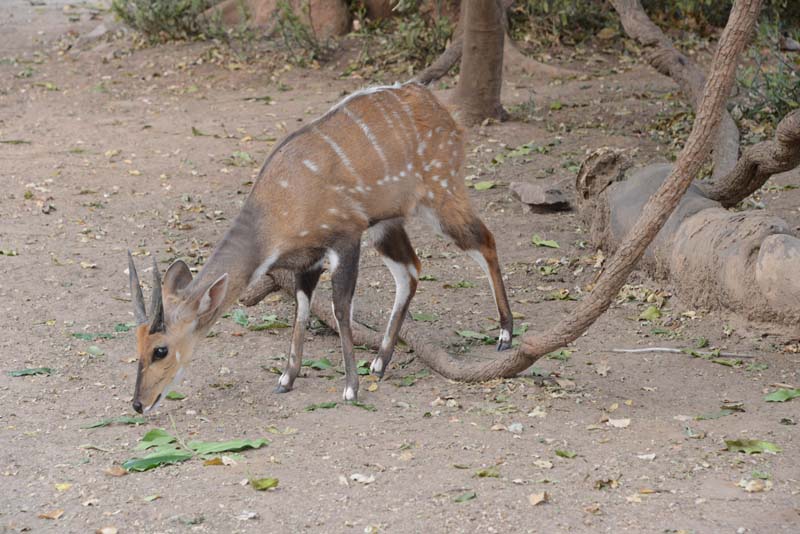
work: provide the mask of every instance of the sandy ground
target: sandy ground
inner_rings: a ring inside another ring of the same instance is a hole
[[[272,143],[364,83],[342,78],[340,62],[315,70],[287,69],[268,54],[246,63],[207,42],[129,50],[126,40],[67,47],[100,22],[86,5],[6,0],[0,5],[0,136],[0,152],[0,327],[0,530],[85,532],[112,526],[120,532],[627,532],[762,533],[797,532],[800,484],[797,402],[767,403],[762,398],[779,383],[798,386],[798,356],[782,338],[743,328],[734,318],[693,309],[670,297],[655,325],[637,320],[647,294],[670,289],[635,274],[628,294],[560,359],[541,359],[534,372],[558,378],[543,386],[532,376],[468,386],[428,374],[412,354],[400,352],[382,383],[363,377],[361,399],[376,411],[346,405],[306,412],[307,405],[339,400],[343,380],[337,338],[322,328],[310,330],[305,357],[330,359],[338,368],[322,371],[305,368],[294,392],[279,396],[272,391],[289,344],[289,330],[252,332],[225,318],[198,352],[187,379],[177,388],[187,398],[166,403],[142,425],[81,428],[102,418],[134,415],[130,406],[136,371],[133,334],[114,329],[132,320],[124,251],[133,249],[143,270],[154,254],[163,270],[176,257],[195,263],[207,254],[235,215]],[[638,150],[642,162],[663,160],[668,149],[651,135],[656,120],[685,108],[671,96],[674,86],[642,64],[622,62],[598,50],[572,60],[588,76],[556,85],[525,77],[507,79],[504,100],[510,104],[535,100],[535,119],[470,131],[469,172],[499,185],[471,195],[497,239],[513,308],[533,330],[553,325],[576,304],[548,296],[564,288],[577,299],[595,274],[596,255],[573,213],[528,215],[505,187],[511,180],[568,180],[587,151],[606,145]],[[492,357],[491,348],[468,345],[454,330],[494,329],[491,295],[479,267],[416,221],[408,228],[430,280],[423,282],[411,310],[435,315],[430,339],[470,358]],[[116,478],[108,473],[134,455],[136,442],[151,428],[163,428],[187,441],[267,437],[269,446],[241,453],[233,466],[205,466],[201,459]],[[393,296],[391,278],[372,250],[364,250],[355,315],[379,327],[386,320]],[[735,368],[681,354],[617,354],[610,349],[649,346],[691,347],[702,337],[713,347],[754,356]],[[799,225],[800,190],[763,192],[765,207]],[[747,454],[725,451],[724,439],[764,439],[782,447],[780,454]],[[272,297],[246,313],[291,318],[293,302]],[[496,153],[530,142],[548,150],[490,166]],[[279,478],[278,489],[259,493],[241,481],[263,477]],[[697,420],[700,414],[718,414],[724,403],[741,403],[744,412]],[[10,377],[8,371],[50,366],[52,375]],[[749,492],[737,484],[767,476],[766,491]],[[532,246],[532,234],[559,241],[560,250]],[[529,497],[547,492],[548,502],[532,505]],[[773,181],[778,185],[798,181],[792,175]],[[464,279],[475,287],[449,288]],[[549,258],[557,273],[542,272]],[[498,476],[476,476],[489,468]]]

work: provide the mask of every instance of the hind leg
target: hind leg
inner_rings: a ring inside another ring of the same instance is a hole
[[[513,328],[513,319],[508,300],[497,255],[494,237],[482,221],[476,215],[472,214],[468,217],[466,224],[453,224],[447,220],[440,220],[440,225],[444,234],[449,237],[474,260],[478,263],[488,277],[498,312],[501,329],[497,346],[498,351],[506,350],[511,348]]]
[[[398,336],[413,297],[417,288],[419,272],[421,266],[403,226],[402,219],[378,223],[372,230],[374,246],[381,255],[384,263],[393,275],[396,287],[394,303],[389,321],[378,354],[373,361],[370,369],[372,374],[377,376],[382,377],[391,360]]]
[[[322,271],[321,267],[315,267],[310,270],[296,275],[296,313],[292,337],[290,353],[285,369],[280,377],[275,392],[284,393],[291,390],[294,382],[300,371],[303,355],[303,345],[310,312],[310,305],[314,290],[319,280]]]

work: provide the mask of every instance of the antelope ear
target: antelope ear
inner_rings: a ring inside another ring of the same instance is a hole
[[[200,300],[197,312],[198,317],[207,317],[214,314],[223,303],[228,289],[228,275],[226,272],[216,280],[205,292]]]
[[[173,295],[188,285],[192,280],[192,275],[188,266],[181,260],[177,260],[169,267],[165,274],[162,286],[164,291],[168,295]]]

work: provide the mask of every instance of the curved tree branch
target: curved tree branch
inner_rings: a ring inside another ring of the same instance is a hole
[[[800,165],[800,110],[794,110],[779,123],[775,133],[774,139],[761,142],[747,148],[733,170],[705,189],[706,196],[721,203],[726,208],[734,206],[757,190],[774,174],[791,170]]]
[[[702,70],[692,61],[676,49],[671,41],[652,21],[647,15],[642,6],[640,0],[609,0],[618,13],[623,27],[628,35],[650,50],[649,62],[658,72],[672,78],[678,85],[680,89],[688,98],[695,112],[699,111],[706,79]],[[718,179],[730,172],[736,164],[739,153],[739,130],[727,110],[723,110],[723,115],[719,129],[714,135],[713,159],[714,167],[711,178]]]

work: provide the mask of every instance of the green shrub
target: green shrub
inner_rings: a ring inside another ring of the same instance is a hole
[[[203,34],[208,22],[202,14],[214,3],[210,0],[112,0],[112,10],[124,23],[153,40],[185,39]]]

